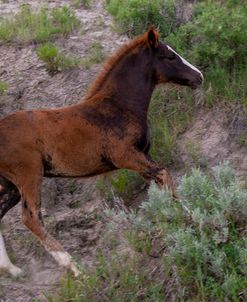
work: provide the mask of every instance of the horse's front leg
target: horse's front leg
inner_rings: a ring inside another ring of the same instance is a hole
[[[137,172],[141,174],[146,181],[154,180],[161,188],[166,184],[171,191],[174,198],[177,198],[177,196],[172,178],[167,170],[161,165],[153,161],[150,156],[138,151],[135,149],[130,149],[119,156],[114,157],[114,165],[119,168],[129,169]]]

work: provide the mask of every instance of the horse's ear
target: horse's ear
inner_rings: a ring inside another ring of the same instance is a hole
[[[149,47],[153,48],[157,48],[158,46],[159,39],[159,35],[157,31],[152,27],[148,30],[147,35],[147,43]]]

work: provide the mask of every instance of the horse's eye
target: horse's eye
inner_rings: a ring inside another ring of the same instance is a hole
[[[168,56],[167,55],[167,59],[171,61],[175,59],[176,57],[175,53],[174,52],[170,52]]]
[[[161,54],[158,56],[160,60],[166,59],[171,61],[175,59],[176,57],[175,53],[171,52],[169,54],[165,53],[167,54]]]

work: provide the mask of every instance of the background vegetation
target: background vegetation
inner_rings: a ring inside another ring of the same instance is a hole
[[[90,272],[85,271],[84,279],[73,282],[70,275],[62,281],[61,290],[57,297],[50,298],[50,301],[153,301],[247,301],[247,243],[246,230],[247,208],[247,191],[241,188],[228,164],[226,163],[214,168],[212,177],[196,169],[182,178],[178,191],[181,197],[181,201],[174,201],[168,190],[159,190],[155,183],[151,185],[148,192],[148,199],[142,203],[137,211],[129,210],[122,205],[122,209],[111,209],[106,207],[100,219],[105,219],[109,229],[104,236],[104,243],[105,249],[99,251],[98,266]],[[118,247],[125,241],[125,251]]]
[[[63,279],[59,293],[52,297],[47,297],[48,301],[129,301],[247,301],[247,239],[246,235],[247,205],[247,191],[241,187],[227,163],[215,168],[212,173],[197,168],[182,178],[179,188],[180,201],[174,201],[167,190],[160,191],[153,183],[149,189],[148,196],[137,209],[133,210],[126,207],[132,197],[145,187],[142,181],[135,173],[124,170],[106,181],[99,181],[97,186],[104,196],[107,205],[97,218],[105,221],[104,247],[98,250],[98,261],[96,267],[84,271],[84,276],[74,280],[70,274]],[[204,86],[203,105],[209,107],[219,104],[225,107],[235,103],[247,106],[247,32],[247,1],[230,0],[212,1],[208,0],[194,1],[192,16],[185,21],[178,18],[178,10],[185,1],[159,0],[148,1],[138,0],[105,0],[106,9],[114,16],[116,29],[131,36],[141,33],[151,24],[156,26],[165,40],[192,63],[197,65],[203,72],[206,80]],[[48,72],[54,73],[78,66],[90,68],[92,64],[101,62],[104,57],[102,46],[97,43],[91,45],[89,57],[82,59],[74,58],[62,52],[55,44],[56,37],[68,35],[80,25],[71,7],[54,8],[50,13],[46,8],[34,12],[29,5],[23,5],[19,13],[13,18],[4,18],[0,20],[0,43],[34,44],[38,58],[43,61]],[[152,145],[151,154],[154,159],[168,165],[179,166],[177,146],[177,137],[188,127],[195,111],[195,98],[187,88],[176,89],[157,89],[152,100],[149,115]],[[188,149],[200,168],[208,166],[197,158],[196,146],[188,142]],[[89,6],[93,4],[87,0],[80,1],[71,1],[72,7]],[[0,97],[9,91],[8,83],[0,81]]]
[[[183,56],[201,69],[205,77],[204,92],[199,94],[200,102],[207,107],[211,107],[221,103],[225,108],[233,103],[247,105],[247,29],[247,2],[230,0],[216,1],[209,0],[203,1],[195,1],[191,17],[188,22],[181,21],[178,16],[178,10],[183,8],[183,1],[165,1],[161,0],[151,1],[131,0],[127,1],[113,0],[106,0],[107,11],[112,14],[115,20],[117,30],[126,33],[130,36],[141,33],[148,25],[153,24],[158,28],[162,38]],[[160,90],[156,92],[151,103],[150,116],[152,148],[151,153],[155,159],[167,165],[179,166],[177,150],[177,136],[187,129],[195,111],[195,99],[188,89],[177,89],[175,90]],[[204,161],[196,160],[199,165],[206,165]]]
[[[74,13],[70,8],[66,6],[59,8],[55,8],[50,12],[44,7],[38,11],[34,12],[31,6],[27,4],[21,6],[20,12],[13,17],[8,17],[0,19],[0,42],[17,42],[23,44],[23,43],[38,42],[46,42],[54,38],[54,36],[59,34],[63,35],[67,35],[75,28],[79,25],[79,20],[75,17]]]

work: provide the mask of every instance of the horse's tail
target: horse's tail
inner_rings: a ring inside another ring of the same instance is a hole
[[[20,193],[16,186],[11,182],[4,177],[2,176],[0,176],[0,221],[6,213],[20,201],[21,197]]]

